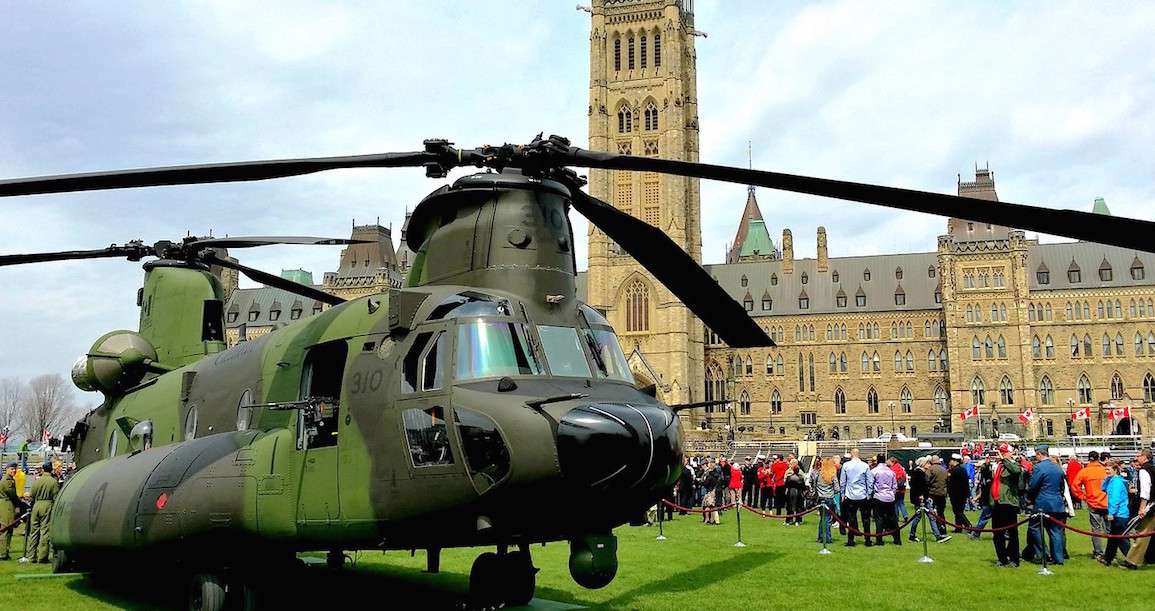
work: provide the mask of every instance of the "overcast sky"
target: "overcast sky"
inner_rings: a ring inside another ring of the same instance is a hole
[[[419,150],[426,138],[446,138],[462,147],[528,141],[539,132],[567,135],[577,146],[587,146],[589,14],[574,9],[574,2],[290,2],[0,1],[0,178],[138,167]],[[1115,215],[1155,220],[1155,4],[1136,2],[775,2],[696,2],[701,161],[736,165],[760,169],[949,193],[989,162],[1002,201],[1090,211],[1094,198],[1103,196]],[[0,254],[93,248],[140,238],[148,242],[191,234],[349,236],[351,224],[377,222],[399,231],[405,211],[444,182],[425,179],[421,169],[339,171],[260,183],[175,187],[15,198],[0,201]],[[135,296],[143,275],[138,264],[102,259],[0,268],[0,377],[68,373],[73,361],[107,330],[137,327]],[[758,200],[776,243],[784,226],[793,230],[796,257],[814,257],[816,226],[826,226],[831,256],[932,251],[946,224],[942,218],[759,189]],[[703,261],[721,262],[746,198],[743,185],[702,183]],[[336,266],[340,247],[269,247],[235,252],[244,263],[272,272],[303,267],[319,277]],[[580,267],[585,268],[585,223],[574,215]]]

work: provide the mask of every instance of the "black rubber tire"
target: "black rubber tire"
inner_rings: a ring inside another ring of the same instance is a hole
[[[193,576],[189,594],[189,611],[223,611],[226,605],[227,591],[223,578],[218,573],[201,572]]]
[[[504,575],[503,598],[506,606],[512,607],[528,605],[533,599],[536,587],[536,574],[538,570],[533,565],[529,551],[515,551],[507,554],[502,558],[505,568]]]
[[[504,577],[501,573],[504,565],[500,556],[493,552],[485,552],[478,556],[472,566],[470,576],[470,597],[475,605],[483,607],[491,607],[496,606],[502,602],[503,582]]]

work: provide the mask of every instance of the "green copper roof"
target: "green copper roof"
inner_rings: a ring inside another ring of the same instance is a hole
[[[774,251],[774,247],[765,224],[764,220],[750,220],[747,233],[745,239],[741,245],[740,256],[773,255]]]
[[[1104,198],[1099,197],[1094,199],[1094,206],[1092,212],[1096,214],[1101,214],[1110,216],[1111,214],[1105,202]]]
[[[280,277],[302,284],[310,286],[314,286],[313,278],[311,272],[301,269],[295,269],[291,270],[282,270]]]

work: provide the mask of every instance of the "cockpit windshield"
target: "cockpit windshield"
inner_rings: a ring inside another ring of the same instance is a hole
[[[538,375],[544,373],[544,369],[531,349],[525,323],[504,321],[479,321],[459,324],[457,328],[457,359],[456,380],[463,380],[501,376]]]
[[[591,373],[588,361],[579,341],[577,329],[570,327],[563,327],[542,325],[538,327],[547,361],[551,374],[555,376],[572,377],[590,377]]]

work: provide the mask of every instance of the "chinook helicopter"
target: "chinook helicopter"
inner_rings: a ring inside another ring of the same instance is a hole
[[[53,509],[54,571],[91,567],[96,563],[174,561],[190,575],[190,608],[256,607],[269,571],[293,562],[298,552],[322,550],[336,567],[348,550],[427,550],[428,570],[437,572],[442,548],[493,547],[478,556],[469,575],[471,598],[482,605],[523,605],[534,596],[536,574],[530,544],[568,540],[570,575],[584,588],[610,584],[617,571],[615,527],[639,522],[677,478],[684,452],[677,408],[659,403],[652,388],[637,388],[613,330],[602,314],[576,299],[571,207],[631,254],[730,347],[773,346],[770,336],[692,258],[660,230],[581,191],[586,181],[572,167],[657,172],[771,188],[1011,226],[1144,250],[1155,223],[741,168],[582,150],[560,136],[538,137],[526,144],[458,150],[447,140],[429,140],[416,152],[141,169],[0,181],[0,196],[269,179],[350,167],[423,167],[430,178],[444,178],[452,167],[484,168],[432,192],[413,211],[406,243],[417,255],[403,288],[346,301],[221,257],[218,249],[277,244],[342,244],[350,241],[318,238],[199,238],[80,251],[0,256],[0,265],[101,257],[149,258],[139,299],[140,328],[101,336],[72,372],[78,387],[102,392],[106,399],[66,436],[81,469],[67,481]],[[231,267],[261,282],[314,297],[332,307],[229,349],[224,342],[223,290],[212,266]]]

